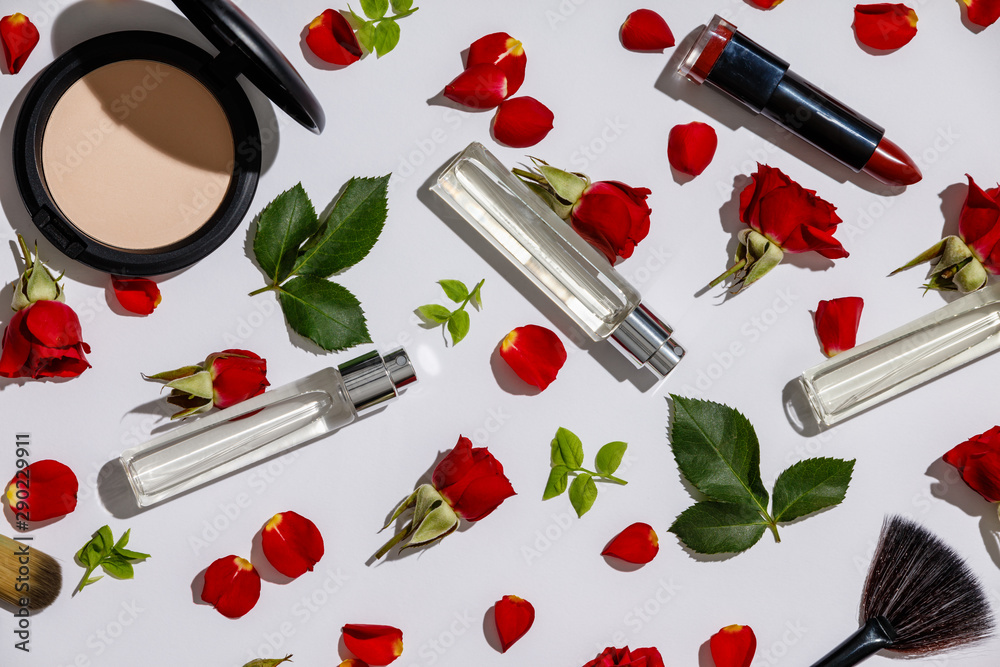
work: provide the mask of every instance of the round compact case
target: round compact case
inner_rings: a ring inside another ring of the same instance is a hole
[[[284,55],[231,0],[172,0],[221,53],[215,56],[180,38],[155,32],[131,31],[103,35],[73,47],[54,61],[32,86],[18,115],[14,139],[14,168],[20,194],[38,230],[64,254],[94,268],[118,275],[157,275],[187,267],[218,248],[246,217],[256,190],[262,163],[261,132],[253,107],[237,79],[241,74],[302,125],[319,134],[326,121],[319,102]]]

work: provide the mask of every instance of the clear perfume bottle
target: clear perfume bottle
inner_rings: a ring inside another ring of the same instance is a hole
[[[1000,283],[971,294],[869,342],[837,355],[807,371],[800,378],[800,384],[819,427],[828,427],[994,351],[1000,348]]]
[[[672,330],[640,302],[640,296],[633,286],[621,277],[603,255],[593,248],[535,194],[479,143],[472,143],[445,170],[431,189],[458,212],[574,321],[589,338],[595,341],[610,339],[639,367],[646,366],[662,377],[671,371],[684,355],[684,349],[672,339]]]
[[[336,368],[328,368],[215,413],[195,420],[123,453],[120,458],[139,507],[150,506],[338,429],[397,396],[402,388],[416,381],[415,371],[405,351],[399,348],[383,357],[374,351],[347,362]]]

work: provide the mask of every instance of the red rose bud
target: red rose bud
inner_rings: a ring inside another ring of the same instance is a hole
[[[487,35],[474,42],[470,47],[466,64],[467,69],[477,65],[484,64],[495,65],[502,70],[506,78],[506,97],[516,94],[523,82],[525,76],[526,62],[526,55],[521,42],[502,32]]]
[[[118,302],[126,310],[137,315],[150,315],[161,302],[160,290],[155,282],[146,278],[139,278],[112,276],[112,285]]]
[[[880,3],[865,5],[857,5],[855,9],[854,28],[857,39],[863,44],[873,49],[884,50],[898,49],[911,41],[917,32],[917,16],[915,11],[903,4]]]
[[[796,253],[815,251],[830,259],[845,258],[849,254],[832,235],[842,221],[835,213],[837,207],[816,196],[815,190],[806,190],[779,170],[760,163],[750,183],[740,194],[740,219],[750,227],[740,232],[734,265],[709,284],[715,286],[730,276],[736,275],[737,292],[755,282],[780,263],[785,252]]]
[[[75,510],[77,504],[78,482],[77,478],[70,468],[54,460],[42,460],[32,463],[17,473],[6,488],[6,496],[11,510],[17,514],[22,512],[29,522],[42,521],[61,517]]]
[[[19,12],[0,19],[0,38],[2,42],[7,69],[12,74],[16,74],[20,71],[28,57],[39,41],[39,34],[37,29],[27,17]]]
[[[251,351],[232,349],[210,355],[202,365],[184,367],[150,376],[144,376],[147,380],[163,382],[173,390],[167,401],[184,409],[172,416],[172,419],[184,418],[211,409],[213,405],[220,408],[226,408],[262,393],[269,384],[266,378],[266,361]]]
[[[346,647],[356,656],[370,665],[380,667],[389,664],[398,658],[403,651],[402,631],[391,626],[359,624],[349,624],[342,627],[343,637]]]
[[[90,352],[90,346],[83,341],[79,319],[71,307],[56,301],[39,301],[15,312],[4,333],[0,358],[0,377],[17,378],[76,377],[91,367],[84,354]]]
[[[962,0],[967,7],[967,14],[970,21],[977,25],[985,27],[991,25],[1000,18],[1000,0]]]
[[[260,596],[261,580],[259,574],[249,561],[233,555],[217,559],[206,569],[204,586],[201,596],[203,601],[213,605],[223,616],[233,619],[242,617],[255,606]]]
[[[709,644],[712,657],[716,667],[750,667],[756,650],[756,638],[750,626],[730,625],[722,629],[711,637]]]
[[[537,325],[527,325],[514,329],[500,342],[500,356],[523,381],[544,390],[554,381],[567,358],[567,353],[561,341],[555,333],[548,329]]]
[[[526,96],[503,101],[498,107],[493,123],[493,136],[499,143],[516,148],[525,148],[536,145],[546,137],[553,127],[554,115],[547,107],[532,97]]]
[[[312,571],[314,566],[324,555],[324,544],[322,536],[313,522],[292,511],[276,514],[267,522],[262,533],[262,550],[269,563],[280,573],[291,578],[296,578],[308,571]]]
[[[661,52],[665,49],[675,45],[675,39],[665,20],[657,12],[647,9],[639,9],[630,14],[620,28],[620,38],[624,47],[629,50],[643,52]]]
[[[447,501],[458,515],[469,521],[478,521],[491,513],[507,498],[516,494],[504,473],[502,464],[485,448],[473,448],[469,438],[461,437],[455,447],[436,467],[432,476],[433,485]]]
[[[957,469],[965,483],[990,503],[1000,503],[1000,426],[996,426],[982,434],[978,435],[955,447],[944,455],[943,460]]]
[[[843,297],[827,301],[820,301],[815,312],[815,322],[817,332],[824,354],[830,357],[855,347],[860,320],[864,302],[861,297]]]
[[[653,560],[659,551],[658,536],[650,525],[643,523],[634,523],[625,529],[612,540],[602,552],[602,555],[614,557],[633,564],[646,564]]]
[[[582,667],[665,667],[662,657],[656,648],[642,648],[630,651],[628,647],[620,649],[608,647],[595,659],[587,663]]]
[[[763,9],[770,9],[780,4],[784,0],[750,0],[751,3],[756,6]]]
[[[530,602],[513,595],[506,595],[494,605],[496,627],[501,644],[501,652],[504,653],[516,642],[528,632],[535,620],[535,611]]]
[[[337,65],[346,66],[358,61],[362,55],[362,50],[354,32],[346,18],[342,14],[331,9],[327,9],[309,24],[306,38],[306,42],[312,53],[325,62]]]
[[[613,265],[618,256],[626,260],[632,255],[636,245],[646,237],[649,231],[651,210],[645,202],[651,191],[645,188],[633,188],[623,183],[611,181],[601,181],[590,185],[573,208],[571,222],[574,229],[592,245],[603,253]]]
[[[488,64],[478,64],[471,66],[445,87],[444,94],[448,99],[468,107],[478,109],[491,109],[497,107],[508,95],[508,81],[504,72],[499,66]]]
[[[671,166],[679,172],[693,176],[698,176],[706,169],[714,157],[718,144],[717,134],[712,126],[699,122],[693,122],[685,125],[677,125],[670,130],[668,141],[668,156]]]

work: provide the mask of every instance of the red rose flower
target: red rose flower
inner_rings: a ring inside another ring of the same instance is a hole
[[[982,434],[978,435],[955,447],[944,455],[943,460],[958,470],[966,484],[991,503],[1000,503],[1000,426],[996,426]]]
[[[1000,0],[962,0],[967,7],[968,19],[974,24],[985,27],[991,25],[1000,18]]]
[[[504,473],[502,464],[485,448],[473,448],[469,438],[460,437],[456,446],[435,468],[432,478],[433,485],[448,502],[459,516],[470,521],[478,521],[491,513],[507,498],[516,494]]]
[[[709,644],[712,657],[716,667],[750,667],[756,650],[756,638],[750,626],[730,625],[722,629],[711,637]]]
[[[582,667],[664,667],[664,663],[660,654],[656,648],[642,648],[631,651],[626,647],[621,649],[608,647],[595,659],[587,663]]]
[[[524,148],[533,146],[542,141],[553,128],[554,115],[547,107],[534,98],[526,96],[503,101],[498,107],[493,123],[493,135],[498,142],[514,148]]]
[[[655,11],[647,9],[639,9],[630,14],[620,28],[620,39],[625,48],[632,51],[647,52],[661,52],[665,49],[675,45],[675,38],[665,20]]]
[[[10,378],[76,377],[92,366],[86,360],[85,353],[90,353],[90,346],[83,341],[80,322],[75,312],[66,304],[56,301],[37,301],[17,311],[7,326],[3,338],[0,360],[0,376]]]
[[[650,525],[643,523],[634,523],[617,535],[602,552],[602,555],[611,556],[633,564],[646,564],[652,561],[659,551],[658,536]]]
[[[132,313],[140,315],[150,315],[161,302],[160,290],[155,282],[146,278],[140,278],[112,276],[112,286],[117,300],[124,309]]]
[[[324,556],[324,544],[322,536],[313,522],[292,511],[276,514],[267,523],[262,532],[261,546],[267,560],[277,571],[286,576],[296,578],[308,571],[312,571],[315,565]]]
[[[535,617],[535,610],[531,603],[517,596],[507,595],[494,604],[495,624],[501,644],[501,652],[504,653],[515,643],[528,632],[533,624]]]
[[[756,6],[763,9],[770,9],[780,4],[784,0],[750,0],[751,3]]]
[[[77,504],[78,482],[77,478],[70,468],[55,460],[41,460],[30,464],[15,475],[6,488],[6,496],[11,510],[17,513],[23,513],[30,522],[43,521],[63,516],[73,511]]]
[[[740,219],[750,228],[740,231],[735,265],[709,284],[714,286],[736,273],[738,289],[743,289],[762,277],[781,262],[784,252],[795,253],[815,251],[828,258],[835,259],[847,257],[848,253],[832,235],[842,221],[835,213],[836,207],[816,195],[815,191],[805,189],[779,170],[759,163],[757,172],[752,175],[752,182],[740,194]]]
[[[2,44],[8,71],[12,74],[16,74],[20,71],[28,57],[39,41],[40,36],[36,27],[26,16],[20,13],[16,13],[0,19],[0,40]]]
[[[248,560],[231,555],[214,561],[207,569],[201,599],[210,604],[225,617],[233,619],[242,617],[254,607],[259,599],[261,584],[260,575]]]
[[[348,21],[342,14],[331,9],[327,9],[309,24],[306,39],[306,43],[312,53],[322,60],[329,63],[342,66],[350,65],[360,59],[362,55],[362,50],[355,34]]]
[[[649,234],[651,210],[645,201],[652,191],[645,188],[633,188],[623,183],[614,181],[599,181],[586,188],[572,210],[571,223],[574,229],[592,245],[603,253],[613,265],[618,256],[626,260],[632,255],[636,245]]]
[[[348,624],[342,627],[343,637],[346,647],[359,658],[370,665],[382,667],[389,664],[398,658],[403,651],[402,631],[391,626],[363,624]]]
[[[501,341],[499,351],[501,357],[521,379],[543,391],[554,381],[567,358],[566,350],[558,336],[547,328],[535,325],[526,325],[513,330]]]
[[[858,40],[863,44],[871,48],[882,50],[898,49],[911,41],[916,34],[918,18],[914,10],[902,4],[880,3],[876,4],[860,5],[855,6],[854,30]]]
[[[467,69],[477,65],[487,64],[496,66],[504,72],[506,83],[506,96],[514,95],[521,86],[525,77],[526,63],[526,56],[522,42],[513,38],[507,33],[500,32],[487,35],[475,41],[469,48],[466,65]]]
[[[817,332],[824,354],[830,357],[850,349],[856,345],[857,334],[864,302],[861,297],[844,297],[827,301],[820,301],[815,312],[815,322]]]
[[[173,390],[168,402],[183,408],[171,418],[182,418],[211,409],[213,405],[221,409],[226,408],[263,393],[269,383],[266,378],[267,367],[266,360],[251,351],[232,349],[209,355],[203,365],[182,367],[178,369],[144,377],[148,380],[162,381]]]
[[[668,158],[672,167],[679,172],[693,176],[699,176],[708,166],[714,157],[718,144],[717,134],[712,126],[699,122],[693,122],[685,125],[677,125],[671,129],[668,139]]]

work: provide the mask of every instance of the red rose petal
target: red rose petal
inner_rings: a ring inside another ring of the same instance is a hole
[[[276,514],[269,520],[262,531],[262,549],[267,560],[277,571],[286,576],[296,578],[308,571],[312,571],[315,565],[324,555],[324,544],[322,536],[313,522],[292,511]]]
[[[535,620],[535,611],[531,603],[519,597],[511,595],[506,595],[494,605],[496,627],[501,644],[501,652],[504,653],[516,642],[528,632]]]
[[[765,9],[770,9],[780,4],[784,0],[749,0],[752,4],[760,8]]]
[[[620,28],[620,37],[623,45],[627,50],[643,52],[661,52],[665,49],[675,45],[675,38],[665,20],[657,12],[647,9],[639,9],[630,14]]]
[[[20,71],[28,57],[39,41],[39,34],[37,29],[27,17],[19,12],[0,19],[0,39],[2,43],[7,69],[13,75]]]
[[[852,348],[856,345],[857,332],[864,303],[861,297],[844,297],[827,301],[820,301],[817,307],[815,315],[816,328],[821,345],[825,354],[830,357]]]
[[[47,300],[33,303],[26,310],[25,324],[30,332],[42,346],[53,348],[69,347],[81,343],[82,335],[79,319],[73,309],[61,302]]]
[[[706,169],[714,157],[718,144],[717,134],[712,126],[699,122],[693,122],[688,124],[675,126],[670,131],[668,141],[668,156],[671,166],[679,172],[693,176],[698,176]]]
[[[497,141],[509,147],[524,148],[536,145],[546,137],[553,127],[554,114],[547,107],[534,98],[526,96],[503,101],[498,107],[493,123],[493,135]]]
[[[354,658],[350,658],[341,662],[337,667],[368,667],[367,663],[359,659]]]
[[[6,496],[11,508],[15,513],[24,512],[28,521],[42,521],[63,516],[73,511],[77,504],[78,482],[77,478],[70,468],[55,460],[41,460],[32,463],[15,475],[8,485],[6,491]],[[21,502],[26,503],[26,507],[18,508]]]
[[[468,68],[445,87],[444,94],[448,99],[468,107],[478,109],[491,109],[497,107],[508,95],[508,81],[504,72],[500,67],[490,64],[476,64]]]
[[[652,527],[645,523],[634,523],[617,535],[602,552],[602,555],[612,556],[633,564],[645,564],[650,562],[657,554],[659,550],[658,537]]]
[[[362,54],[362,50],[354,32],[346,18],[342,14],[331,9],[327,9],[309,24],[306,38],[306,42],[311,51],[319,58],[324,61],[332,64],[344,66],[349,65],[359,60]]]
[[[898,49],[911,41],[917,32],[917,14],[910,8],[900,3],[876,3],[878,4],[860,5],[855,6],[854,30],[858,40],[863,44],[871,48],[882,50]]]
[[[991,25],[1000,18],[1000,0],[962,0],[967,7],[967,14],[970,21],[977,25],[985,27]]]
[[[260,595],[261,582],[259,574],[249,561],[231,554],[215,561],[206,569],[204,586],[201,596],[202,600],[213,605],[222,615],[233,619],[242,617],[256,605]]]
[[[469,521],[479,521],[491,513],[507,498],[516,494],[510,482],[502,473],[502,468],[497,474],[493,474],[479,478],[470,483],[458,501],[454,503],[453,508],[461,517]]]
[[[126,310],[137,315],[150,315],[161,302],[160,290],[155,282],[146,278],[140,278],[112,276],[112,285],[118,302]]]
[[[31,343],[28,337],[29,335],[23,322],[26,315],[26,309],[15,312],[5,330],[2,343],[2,353],[0,353],[0,376],[8,378],[24,377],[24,367],[29,358],[31,350]]]
[[[485,64],[496,65],[503,71],[506,77],[506,97],[516,94],[524,80],[526,65],[526,56],[522,43],[506,33],[501,32],[487,35],[474,42],[470,47],[466,64],[467,69],[476,65]]]
[[[986,432],[973,437],[967,441],[958,445],[944,455],[943,460],[956,468],[967,485],[989,502],[994,503],[1000,502],[1000,426],[995,426]]]
[[[359,658],[371,665],[378,667],[390,664],[400,656],[403,650],[402,631],[391,626],[360,624],[348,624],[342,627],[343,636],[346,647]]]
[[[642,648],[631,651],[631,657],[634,665],[642,665],[642,660],[645,659],[645,667],[664,667],[664,663],[660,652],[653,646],[648,648]]]
[[[555,333],[548,329],[537,325],[529,325],[515,328],[503,340],[500,345],[500,355],[522,380],[542,390],[546,389],[556,378],[567,358],[567,353],[561,341]]]
[[[439,491],[459,482],[474,465],[471,439],[461,436],[457,444],[436,467],[432,476],[432,483]]]
[[[756,650],[756,638],[750,626],[730,625],[722,629],[710,638],[710,651],[716,667],[750,667]]]

